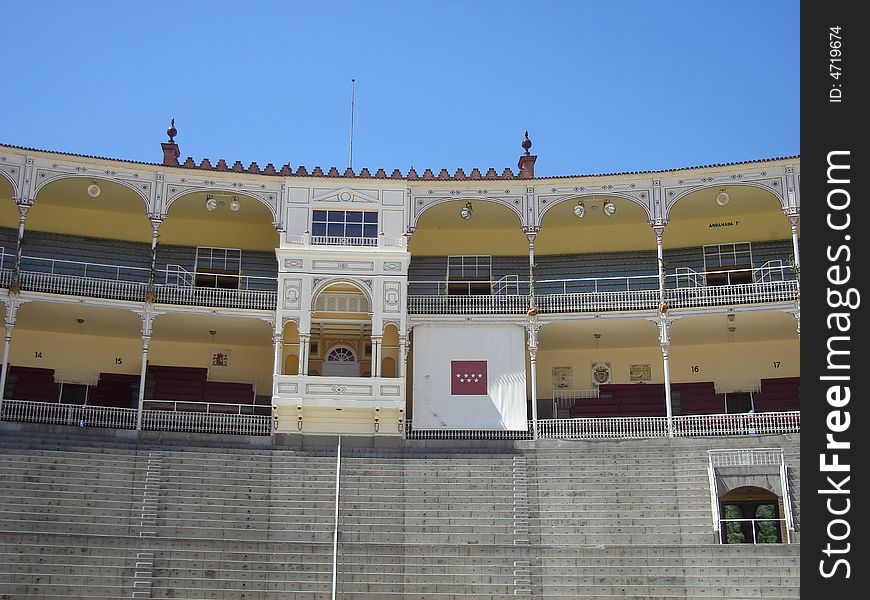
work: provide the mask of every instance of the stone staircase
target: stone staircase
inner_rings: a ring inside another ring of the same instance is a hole
[[[346,600],[529,598],[555,599],[799,598],[799,544],[720,545],[713,528],[707,470],[707,449],[776,447],[784,450],[798,530],[800,521],[799,435],[728,438],[577,442],[573,441],[521,442],[490,445],[409,443],[402,449],[345,448],[341,466],[340,525],[337,583],[338,597]],[[0,599],[97,598],[319,600],[331,597],[336,448],[293,450],[216,442],[206,437],[176,440],[129,440],[74,431],[68,434],[5,432],[0,437],[0,486],[5,494],[0,510]]]

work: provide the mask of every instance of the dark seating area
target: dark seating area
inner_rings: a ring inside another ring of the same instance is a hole
[[[599,387],[599,398],[577,399],[571,411],[571,417],[662,416],[666,415],[664,386],[656,384],[606,384]]]
[[[800,410],[799,393],[800,377],[786,377],[784,378],[774,378],[762,379],[760,392],[756,393],[753,398],[755,411],[762,412],[795,411]]]
[[[5,397],[12,399],[39,402],[58,402],[60,394],[60,384],[54,382],[54,369],[29,367],[10,365],[8,369]]]
[[[204,368],[149,365],[147,372],[151,393],[147,394],[149,399],[157,401],[170,401],[186,403],[254,404],[254,387],[249,383],[224,382],[220,381],[208,381],[208,369]],[[196,410],[196,407],[178,406],[179,409]],[[169,405],[156,405],[153,407],[171,409]]]
[[[715,393],[715,382],[691,382],[689,383],[678,383],[672,384],[672,397],[679,394],[680,409],[679,414],[684,415],[721,414],[726,412],[724,395]]]
[[[96,386],[89,390],[88,405],[124,408],[137,408],[139,376],[134,374],[108,373],[100,373]]]

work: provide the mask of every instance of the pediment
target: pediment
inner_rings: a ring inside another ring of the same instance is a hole
[[[313,202],[335,203],[342,204],[379,204],[377,190],[361,190],[345,187],[336,189],[314,189]]]

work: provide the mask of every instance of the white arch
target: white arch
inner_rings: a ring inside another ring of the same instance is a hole
[[[555,206],[565,202],[582,200],[587,198],[604,199],[608,197],[616,197],[628,200],[642,208],[647,217],[647,221],[652,218],[649,203],[645,203],[629,194],[621,192],[609,192],[603,193],[591,193],[573,194],[561,196],[549,202],[539,213],[536,225],[541,228],[544,215]]]
[[[374,305],[371,293],[361,281],[354,278],[337,277],[324,280],[316,284],[312,291],[311,307],[315,306],[319,295],[327,288],[333,285],[340,284],[345,284],[350,285],[358,289],[364,296],[368,304],[369,312],[372,312]]]
[[[61,173],[54,176],[41,180],[37,185],[34,191],[34,200],[38,200],[38,194],[41,189],[54,182],[66,179],[82,179],[94,181],[105,181],[118,184],[128,188],[137,194],[143,202],[146,216],[148,212],[150,200],[148,194],[131,182],[121,179],[116,179],[95,175],[71,174]],[[146,187],[150,189],[150,186],[146,183]]]
[[[415,228],[423,214],[430,209],[441,204],[449,202],[490,202],[502,206],[511,210],[518,218],[520,227],[525,226],[524,217],[522,210],[496,197],[449,197],[435,199],[423,206],[419,213],[416,213],[410,227]]]
[[[7,173],[5,169],[0,169],[0,174],[10,183],[12,190],[12,198],[14,202],[17,197],[18,189],[18,182],[12,178],[12,176],[8,173]]]
[[[715,185],[704,185],[684,190],[677,194],[672,198],[666,199],[663,215],[663,220],[668,220],[669,215],[676,203],[691,194],[708,189],[720,189],[724,187],[734,187],[738,186],[753,187],[767,192],[776,198],[780,204],[780,210],[784,210],[787,206],[783,196],[778,189],[773,186],[751,181],[730,181],[726,183],[719,183]]]
[[[214,188],[202,186],[184,186],[184,190],[171,196],[165,203],[164,214],[168,214],[171,207],[175,202],[187,196],[195,193],[218,194],[228,194],[255,200],[267,208],[272,216],[272,224],[277,225],[278,221],[278,217],[275,206],[273,206],[265,199],[256,194],[247,191],[235,190],[231,190],[220,188]]]

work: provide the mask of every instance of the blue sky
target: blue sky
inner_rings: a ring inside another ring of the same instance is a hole
[[[351,78],[357,79],[352,163],[356,169],[426,169],[516,168],[523,131],[529,129],[538,176],[664,169],[799,154],[799,2],[792,0],[684,2],[599,1],[403,2],[227,2],[219,1],[81,2],[0,0],[5,25],[0,44],[6,67],[0,102],[0,143],[150,162],[162,161],[161,146],[170,117],[175,117],[182,158],[268,163],[344,168],[348,166]]]

